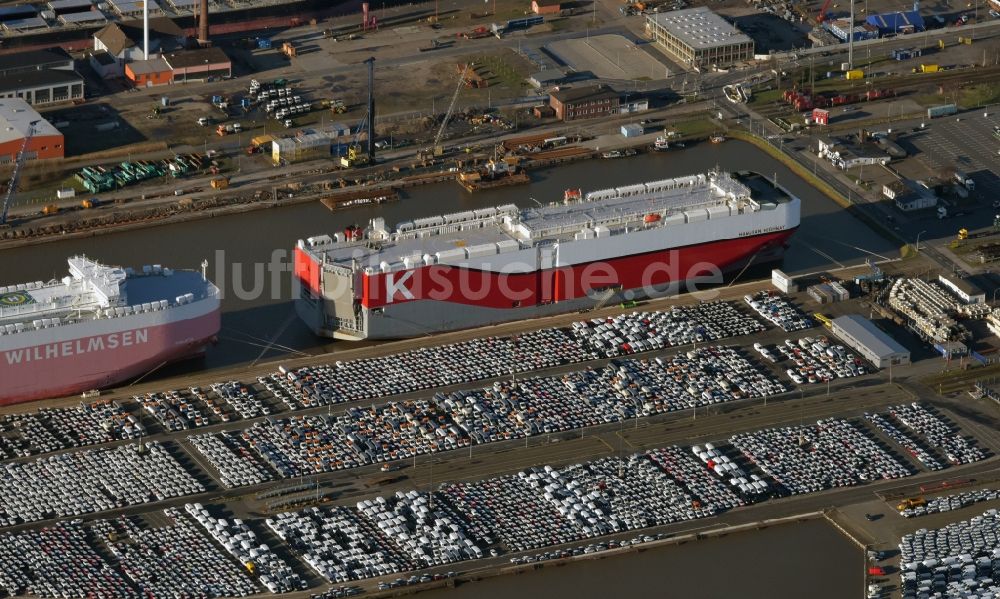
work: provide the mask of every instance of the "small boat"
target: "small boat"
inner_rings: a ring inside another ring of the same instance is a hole
[[[710,138],[710,142],[714,144],[722,143],[722,142],[726,141],[726,137],[725,136],[720,134],[715,134],[717,135],[712,135]]]
[[[669,142],[665,136],[658,136],[655,141],[653,149],[656,151],[664,151],[669,150],[670,146]]]
[[[686,146],[687,145],[683,142],[675,142],[674,144],[674,148],[681,149],[685,148]]]
[[[622,150],[613,150],[603,153],[602,157],[606,159],[613,159],[633,156],[637,154],[637,151],[631,148],[629,148]]]

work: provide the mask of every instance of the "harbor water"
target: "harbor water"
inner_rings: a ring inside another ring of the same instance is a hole
[[[597,562],[587,561],[556,567],[549,566],[515,576],[502,576],[418,594],[419,599],[503,599],[520,596],[543,597],[551,599],[605,599],[611,597],[679,599],[772,599],[802,597],[813,599],[841,599],[862,596],[864,559],[860,549],[825,522],[817,519],[754,531],[608,558]]]
[[[811,272],[862,262],[868,257],[877,259],[897,257],[898,250],[776,161],[746,143],[730,141],[720,145],[700,144],[683,150],[647,154],[623,160],[592,160],[531,172],[532,184],[469,194],[453,182],[406,189],[400,202],[331,213],[318,202],[98,236],[0,251],[0,283],[7,284],[66,276],[66,257],[81,253],[108,264],[128,266],[160,264],[174,268],[198,268],[203,259],[209,261],[208,276],[224,290],[223,327],[218,344],[196,368],[227,366],[258,360],[271,360],[299,352],[335,351],[340,342],[315,338],[298,320],[293,307],[290,265],[293,246],[299,238],[339,231],[351,224],[365,225],[374,216],[384,216],[388,224],[425,216],[509,203],[527,206],[561,200],[566,188],[590,190],[701,172],[711,169],[752,170],[777,178],[778,183],[803,199],[801,226],[793,238],[782,268],[791,274]]]

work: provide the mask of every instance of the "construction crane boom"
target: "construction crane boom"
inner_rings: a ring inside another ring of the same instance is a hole
[[[29,123],[28,129],[20,149],[17,156],[11,178],[8,184],[7,192],[4,201],[2,211],[0,214],[0,226],[5,226],[7,223],[9,210],[17,190],[20,172],[25,160],[28,145],[34,134],[35,130],[35,125],[40,121],[36,120]]]
[[[440,127],[436,135],[432,146],[436,148],[440,143],[448,123],[456,105],[460,92],[465,82],[467,73],[472,63],[466,63],[464,68],[460,76],[449,106],[444,116]]]
[[[825,22],[827,18],[826,15],[827,10],[831,4],[831,0],[825,0],[819,12],[817,19],[818,24],[821,24]],[[848,34],[853,36],[853,31]]]

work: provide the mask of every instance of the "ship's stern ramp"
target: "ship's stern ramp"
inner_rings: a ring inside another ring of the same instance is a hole
[[[364,328],[355,290],[357,277],[352,268],[326,261],[322,248],[334,242],[329,236],[319,236],[299,241],[295,250],[294,273],[300,290],[295,303],[300,318],[318,335],[350,339],[364,338]]]

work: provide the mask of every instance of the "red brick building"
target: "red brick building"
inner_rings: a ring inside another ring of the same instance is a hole
[[[0,164],[10,164],[15,161],[29,130],[29,125],[34,122],[34,133],[26,148],[26,160],[64,158],[64,135],[47,121],[24,100],[17,98],[1,98],[0,103]]]
[[[550,93],[550,105],[553,109],[557,118],[564,121],[569,121],[578,119],[595,118],[615,114],[619,111],[620,94],[604,84],[588,86],[564,89]]]

